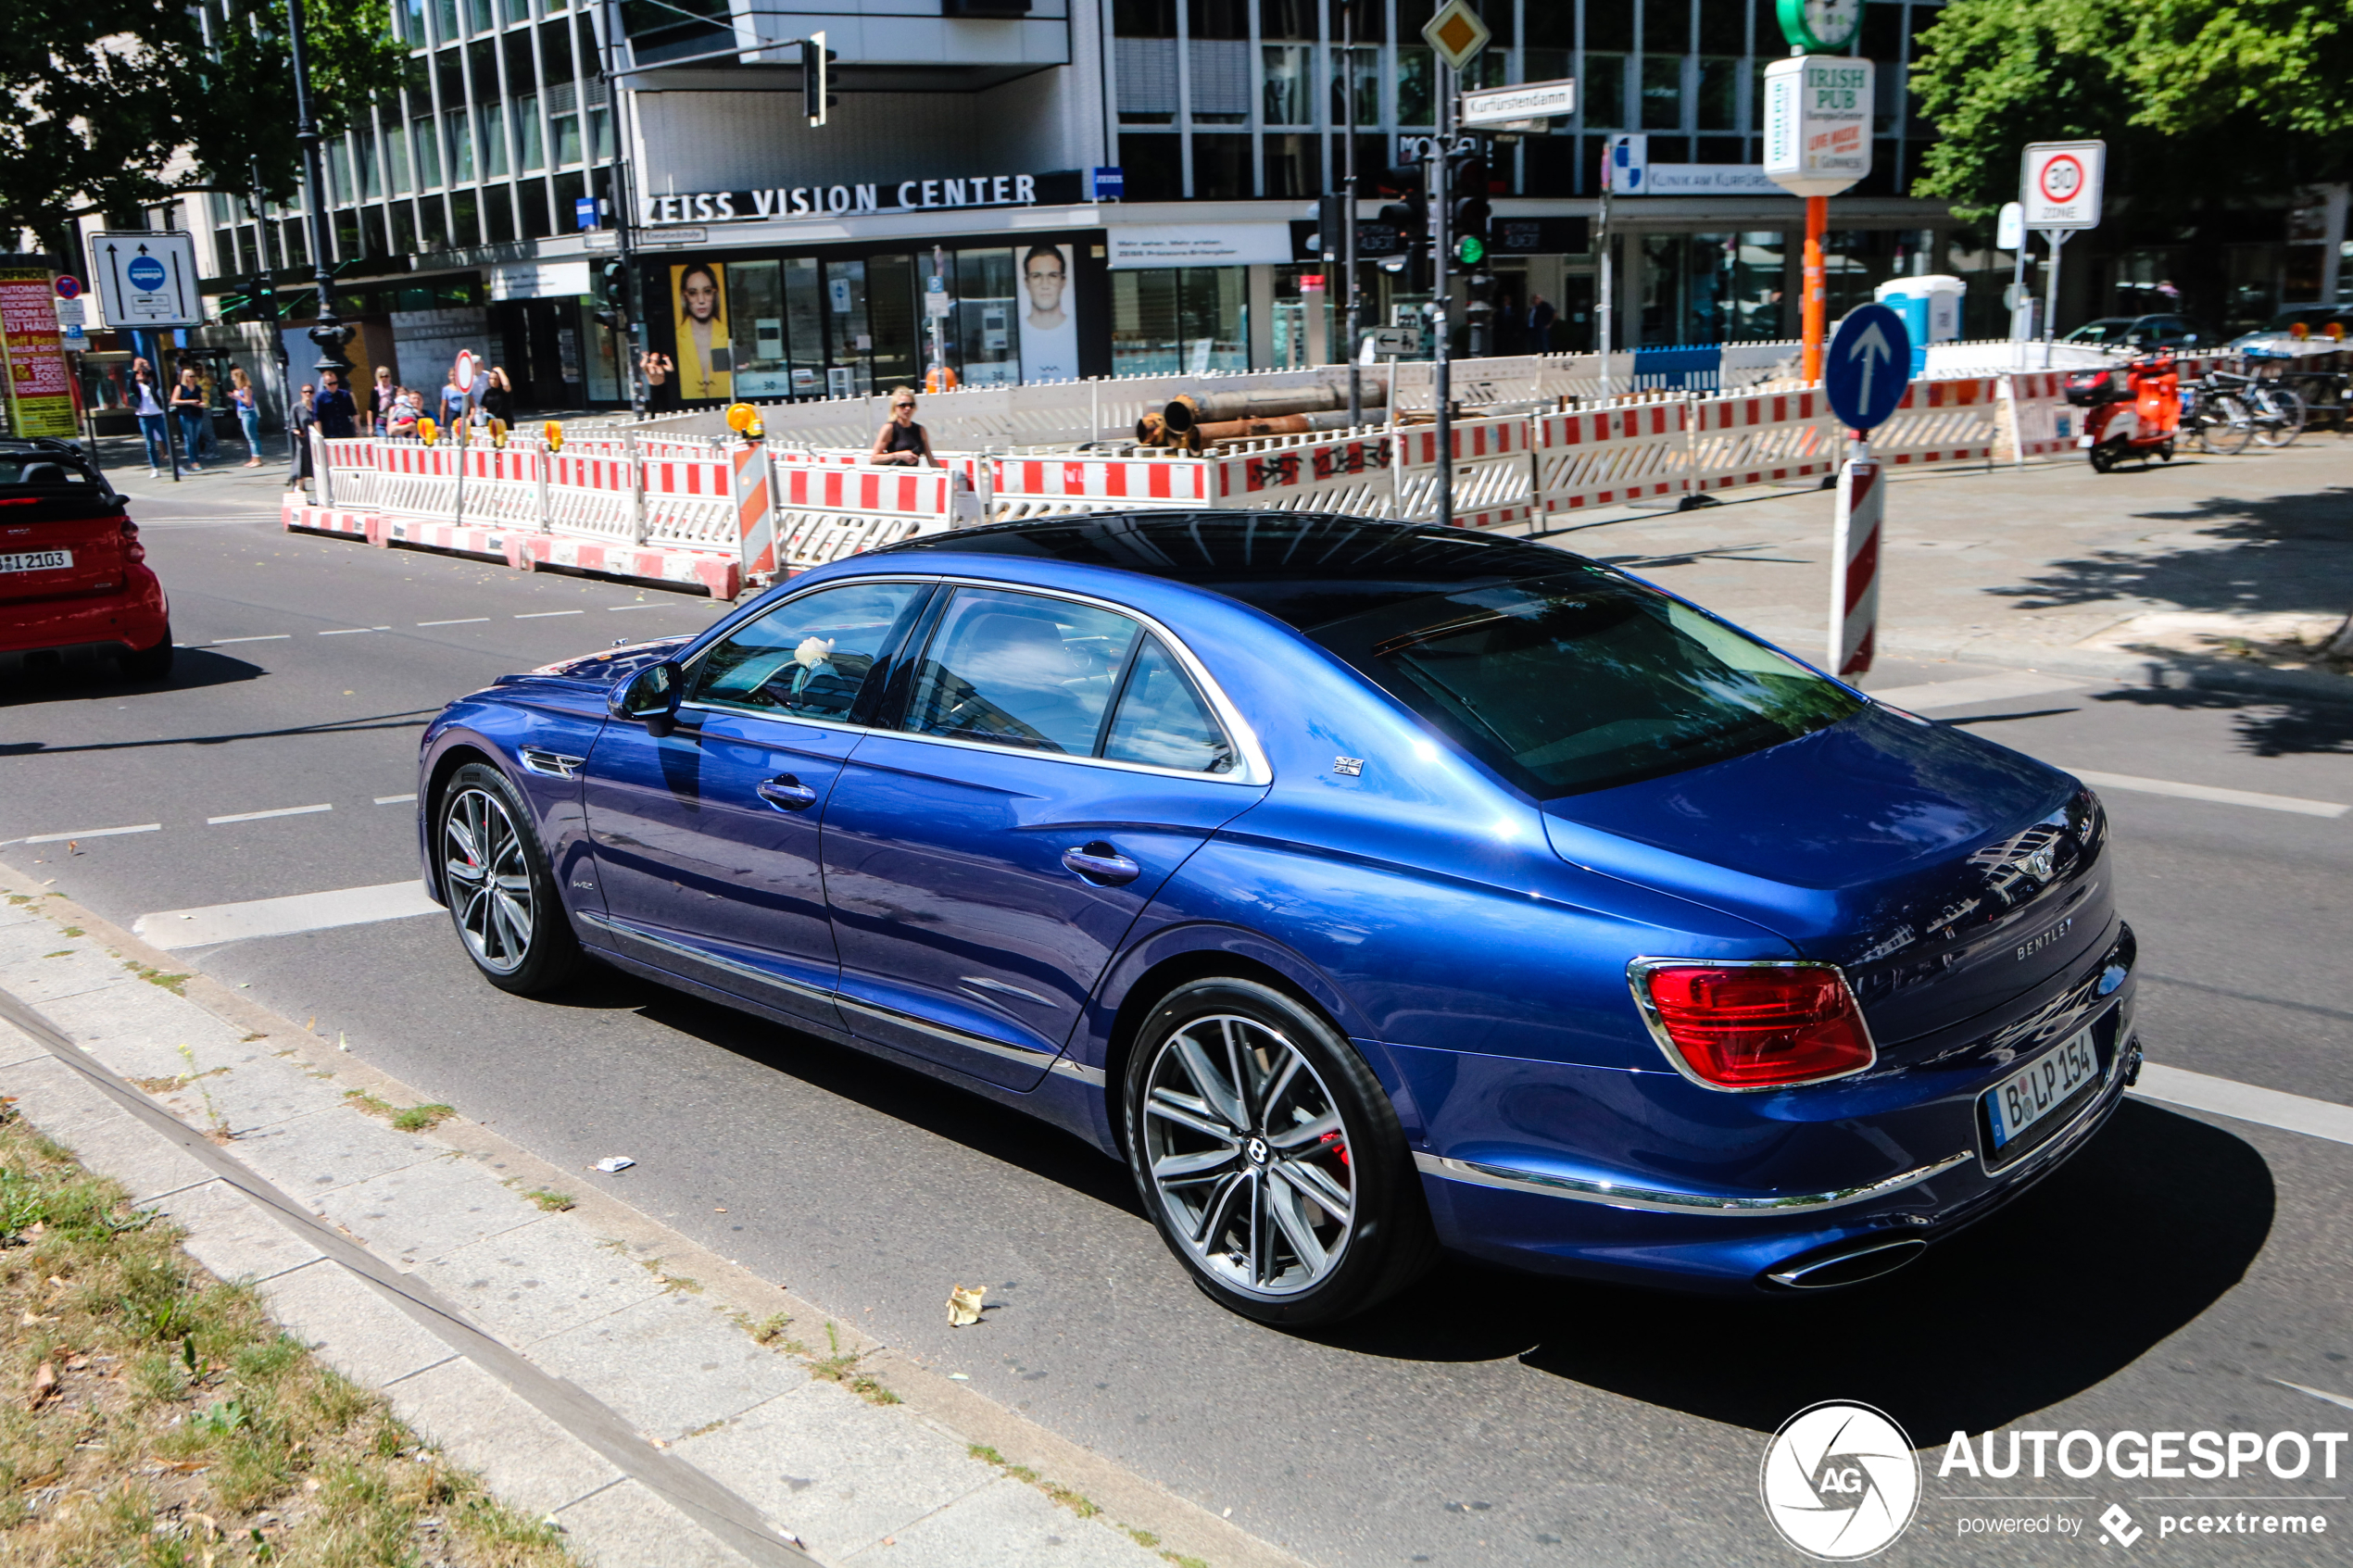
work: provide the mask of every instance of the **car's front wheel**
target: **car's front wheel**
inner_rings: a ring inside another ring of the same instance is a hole
[[[1314,1011],[1279,990],[1251,981],[1210,978],[1179,987],[1152,1010],[1129,1057],[1125,1093],[1126,1153],[1149,1211],[1167,1244],[1205,1292],[1234,1311],[1262,1322],[1305,1327],[1365,1311],[1425,1271],[1436,1251],[1428,1213],[1395,1112],[1381,1085],[1347,1040]]]
[[[461,944],[477,969],[494,985],[521,995],[541,995],[559,989],[576,976],[585,958],[562,906],[545,853],[532,830],[529,812],[511,784],[492,767],[469,763],[451,776],[437,805],[433,840],[439,857],[445,898]]]

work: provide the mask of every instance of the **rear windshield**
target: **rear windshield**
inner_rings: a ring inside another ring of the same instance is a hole
[[[1596,568],[1413,598],[1311,629],[1307,633],[1523,790],[1541,799],[1579,794],[1666,775],[1753,752],[1831,725],[1858,711],[1863,703],[1845,689],[1768,647],[1646,586]]]
[[[99,490],[106,489],[77,454],[39,448],[0,446],[0,488],[21,489],[54,489],[67,487],[87,487]]]

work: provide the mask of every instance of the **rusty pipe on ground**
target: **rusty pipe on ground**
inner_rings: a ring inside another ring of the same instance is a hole
[[[1198,426],[1347,409],[1347,388],[1318,385],[1293,389],[1184,394],[1168,402],[1162,415],[1170,433],[1182,435]],[[1369,408],[1386,406],[1388,387],[1385,376],[1366,375],[1363,383],[1363,405]]]

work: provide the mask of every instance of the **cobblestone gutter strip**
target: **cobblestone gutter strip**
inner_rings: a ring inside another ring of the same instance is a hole
[[[880,1562],[994,1564],[1046,1554],[1075,1568],[1302,1568],[1297,1558],[925,1367],[513,1145],[93,915],[0,870],[0,1085],[29,1120],[189,1230],[188,1250],[221,1278],[255,1280],[271,1312],[337,1370],[392,1399],[396,1411],[519,1509],[557,1517],[577,1556],[609,1566]]]

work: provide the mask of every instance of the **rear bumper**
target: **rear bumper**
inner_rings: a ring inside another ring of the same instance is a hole
[[[1541,1075],[1485,1076],[1466,1058],[1455,1078],[1522,1135],[1455,1137],[1415,1154],[1439,1232],[1451,1248],[1521,1270],[1710,1293],[1780,1292],[1793,1268],[1879,1251],[1897,1261],[1991,1214],[2049,1174],[2089,1142],[2114,1113],[2138,1067],[2128,932],[2069,995],[2069,1006],[2053,1005],[1998,1062],[1970,1070],[1893,1075],[1916,1086],[1911,1096],[1815,1122],[1792,1106],[1755,1106],[1758,1122],[1702,1123],[1709,1104],[1687,1100],[1673,1083],[1583,1082],[1594,1070],[1554,1067]],[[1979,1098],[2025,1063],[2088,1026],[2100,1058],[2101,1074],[2047,1132],[2039,1126],[2009,1147],[2027,1150],[2003,1160],[1992,1155]],[[1541,1150],[1525,1138],[1535,1108],[1566,1113],[1582,1129],[1613,1128],[1617,1148]],[[1763,1149],[1793,1177],[1763,1186],[1732,1185],[1736,1166]],[[1742,1162],[1723,1159],[1735,1147],[1746,1151]]]
[[[155,646],[168,633],[168,602],[158,579],[145,565],[127,566],[124,587],[117,592],[84,596],[0,604],[0,653],[21,653],[86,646],[124,648],[137,652]]]

